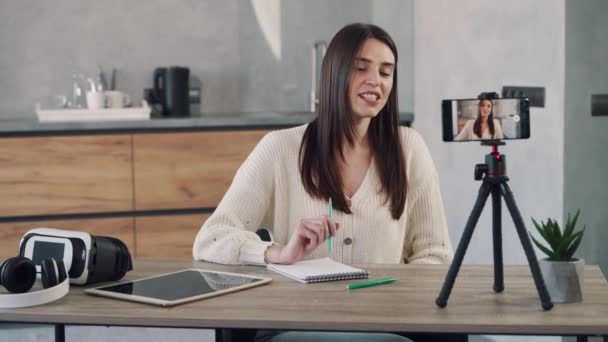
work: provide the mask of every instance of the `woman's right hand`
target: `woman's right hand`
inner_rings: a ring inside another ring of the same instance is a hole
[[[337,231],[340,227],[339,223],[333,222],[327,215],[322,217],[301,219],[293,235],[285,246],[277,245],[271,245],[266,251],[265,256],[266,262],[270,263],[289,264],[297,262],[313,251],[327,239],[329,235],[336,236]]]

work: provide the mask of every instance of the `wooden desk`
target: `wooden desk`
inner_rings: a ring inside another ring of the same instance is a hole
[[[72,287],[69,295],[53,303],[38,307],[9,310],[0,308],[0,321],[68,324],[81,325],[104,325],[158,327],[282,329],[293,330],[320,330],[496,334],[553,335],[608,335],[608,285],[598,266],[587,266],[585,270],[584,303],[556,305],[551,311],[543,312],[527,266],[505,266],[505,292],[497,295],[492,290],[493,279],[492,266],[463,265],[446,308],[440,309],[434,303],[447,271],[447,266],[395,265],[362,266],[370,272],[370,278],[399,277],[399,281],[393,284],[351,291],[344,289],[350,281],[315,284],[302,284],[255,266],[226,266],[190,261],[140,261],[135,262],[135,270],[126,275],[127,280],[193,267],[271,276],[275,280],[267,285],[232,294],[167,308],[85,295],[80,287]]]

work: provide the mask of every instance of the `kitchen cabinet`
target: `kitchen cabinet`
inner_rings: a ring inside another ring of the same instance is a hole
[[[79,136],[7,138],[0,139],[0,217],[36,215],[124,211],[131,210],[133,205],[132,176],[131,135],[92,135],[90,136]]]
[[[94,234],[115,236],[127,243],[134,257],[191,259],[191,245],[200,227],[217,206],[229,186],[238,168],[265,134],[273,130],[301,125],[314,119],[316,113],[255,113],[227,113],[182,119],[48,123],[2,123],[0,131],[0,256],[11,256],[16,253],[19,240],[26,230],[36,227],[45,227],[90,231]],[[412,113],[400,113],[401,124],[409,126],[413,120]]]
[[[94,235],[114,236],[124,241],[134,257],[165,259],[191,259],[193,242],[197,232],[226,192],[238,168],[269,129],[254,130],[233,130],[113,134],[23,137],[5,137],[0,140],[0,223],[0,257],[16,256],[20,238],[31,228],[44,227],[87,231]]]
[[[134,222],[133,218],[126,218],[109,218],[54,220],[45,220],[21,222],[0,223],[0,260],[18,255],[20,238],[29,230],[35,228],[53,228],[71,230],[84,231],[97,236],[110,236],[118,238],[125,243],[134,257],[136,254],[135,239]]]
[[[268,130],[248,130],[244,131],[221,131],[195,132],[164,134],[141,134],[133,136],[135,209],[140,210],[191,208],[215,208],[230,185],[233,177],[239,167]]]
[[[137,241],[137,258],[165,259],[192,259],[192,248],[194,240],[200,228],[210,214],[195,214],[193,215],[176,215],[136,217],[135,221]]]

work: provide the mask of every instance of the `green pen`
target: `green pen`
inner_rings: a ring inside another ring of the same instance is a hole
[[[362,282],[350,284],[347,287],[348,290],[352,290],[357,289],[369,287],[392,283],[398,280],[397,278],[385,278],[381,279],[378,279]]]
[[[332,249],[333,241],[331,231],[329,232],[328,243],[328,250],[330,254],[332,253]],[[331,220],[333,212],[333,207],[331,198],[329,198],[328,207],[328,216]]]

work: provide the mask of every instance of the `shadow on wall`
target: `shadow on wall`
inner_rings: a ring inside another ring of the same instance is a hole
[[[239,94],[241,106],[249,111],[261,111],[270,110],[282,112],[310,112],[310,95],[312,79],[312,49],[315,41],[329,41],[338,30],[345,25],[354,22],[372,22],[372,2],[365,0],[336,0],[329,2],[322,0],[297,1],[291,0],[252,0],[241,4],[239,16],[240,23],[239,40],[239,47],[241,59]]]
[[[276,89],[279,83],[279,69],[282,55],[280,18],[280,1],[272,0],[266,2],[253,0],[247,2],[242,2],[239,11],[239,40],[240,70],[238,91],[240,107],[245,108],[249,111],[258,111],[272,109],[278,109]]]

